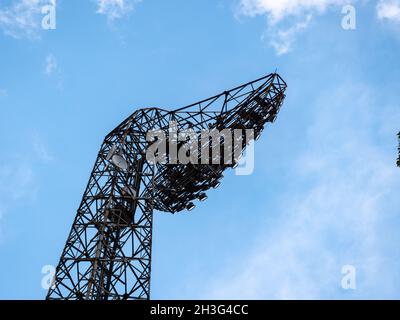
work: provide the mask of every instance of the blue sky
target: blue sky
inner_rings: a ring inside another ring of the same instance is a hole
[[[228,0],[222,1],[168,0],[57,0],[56,30],[42,30],[40,7],[52,2],[45,0],[0,0],[0,257],[0,299],[43,299],[46,292],[41,286],[43,266],[57,264],[99,147],[105,135],[136,109],[151,106],[177,108],[277,70],[288,84],[287,98],[275,123],[265,131],[255,148],[255,173],[249,176],[227,175],[219,189],[210,192],[208,200],[191,212],[174,215],[156,213],[154,228],[152,286],[152,299],[240,298],[259,299],[316,298],[323,299],[400,298],[400,215],[400,170],[395,167],[397,147],[396,134],[400,129],[399,84],[400,24],[400,1],[284,0]],[[356,30],[342,29],[342,6],[352,3],[356,13]],[[346,290],[341,287],[343,265],[356,267],[356,290]]]

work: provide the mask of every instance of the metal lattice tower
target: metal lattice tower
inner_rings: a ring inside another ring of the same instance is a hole
[[[136,111],[106,136],[98,154],[88,183],[57,267],[53,285],[48,291],[47,299],[80,299],[97,300],[120,299],[150,299],[150,285],[153,213],[155,210],[173,213],[194,208],[193,201],[197,199],[204,200],[206,191],[219,185],[225,169],[233,167],[235,163],[229,164],[186,164],[150,163],[145,156],[149,143],[146,139],[146,134],[153,129],[168,130],[171,121],[175,122],[179,130],[190,128],[198,132],[207,129],[253,129],[255,139],[259,137],[266,123],[273,123],[283,102],[286,84],[278,74],[274,73],[189,106],[171,111],[158,108],[145,108]]]

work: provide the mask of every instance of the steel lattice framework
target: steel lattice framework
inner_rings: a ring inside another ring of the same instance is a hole
[[[397,166],[400,167],[400,132],[397,134],[399,142],[398,149],[398,155],[397,162]]]
[[[179,131],[190,128],[198,132],[207,129],[254,129],[254,137],[258,138],[267,123],[273,123],[283,102],[286,84],[278,74],[274,73],[215,96],[180,109],[170,111],[158,108],[145,108],[136,111],[106,136],[97,157],[88,183],[57,267],[53,285],[48,291],[47,299],[81,299],[96,300],[119,299],[150,299],[150,284],[153,214],[155,210],[174,213],[193,207],[193,200],[204,197],[204,191],[217,187],[225,169],[234,166],[234,162],[230,164],[190,164],[150,163],[145,156],[149,143],[146,139],[147,132],[155,129],[168,130],[171,121],[176,122]]]

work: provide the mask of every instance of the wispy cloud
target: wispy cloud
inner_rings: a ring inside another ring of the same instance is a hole
[[[277,55],[279,56],[287,53],[291,50],[293,42],[294,42],[297,34],[303,30],[307,28],[311,21],[311,15],[308,15],[304,21],[297,22],[296,24],[292,26],[287,29],[283,30],[280,29],[276,31],[270,40],[270,45],[274,48]],[[264,39],[267,36],[263,36]],[[269,31],[267,34],[269,35]]]
[[[306,29],[315,15],[319,15],[324,13],[331,7],[336,7],[354,2],[356,0],[282,0],[278,1],[274,0],[240,0],[238,8],[238,15],[253,17],[261,15],[267,17],[267,31],[269,44],[273,47],[278,55],[286,54],[290,51],[297,34]],[[289,27],[282,27],[280,24],[290,19]],[[263,38],[268,39],[265,35]]]
[[[0,161],[0,220],[3,219],[5,214],[20,203],[34,200],[39,188],[39,180],[36,171],[36,166],[39,164],[47,163],[53,159],[44,141],[39,134],[33,133],[31,140],[25,147],[23,152],[18,152],[15,150],[10,149],[2,157]],[[0,225],[0,241],[2,237]]]
[[[6,89],[0,88],[0,98],[5,97],[9,96],[8,95],[8,93]]]
[[[278,1],[274,0],[241,0],[239,7],[240,12],[245,15],[251,16],[262,15],[268,15],[268,24],[275,24],[290,16],[299,16],[325,12],[328,7],[333,6],[346,4],[350,1],[340,0],[282,0]]]
[[[4,34],[16,38],[25,38],[34,39],[39,37],[39,31],[41,27],[41,20],[43,16],[41,12],[42,7],[51,3],[47,0],[14,0],[8,6],[0,4],[0,28]]]
[[[98,6],[97,11],[98,14],[106,15],[108,20],[111,21],[125,16],[133,11],[136,4],[142,0],[96,0]]]
[[[395,166],[395,152],[391,153],[377,141],[376,135],[383,127],[387,141],[393,141],[393,152],[396,144],[395,133],[398,129],[385,120],[389,114],[400,123],[400,110],[387,106],[381,106],[372,89],[365,86],[343,86],[332,92],[323,94],[317,105],[314,122],[309,128],[303,151],[294,158],[291,174],[295,188],[282,197],[283,206],[278,218],[268,221],[274,225],[268,228],[248,255],[234,260],[244,262],[227,266],[223,275],[210,285],[211,289],[202,296],[209,298],[229,298],[256,299],[265,298],[288,299],[322,299],[338,297],[369,298],[395,297],[399,290],[394,285],[400,265],[400,256],[396,247],[399,239],[392,238],[399,226],[394,224],[400,205],[400,172]],[[357,289],[351,293],[341,289],[341,267],[346,264],[355,265],[357,272]]]
[[[385,20],[389,20],[393,21],[400,22],[400,0],[379,0],[377,6],[377,15],[378,19]]]

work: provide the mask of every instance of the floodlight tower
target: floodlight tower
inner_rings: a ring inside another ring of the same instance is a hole
[[[192,210],[196,199],[203,201],[207,198],[206,191],[219,185],[225,169],[235,167],[235,161],[228,164],[221,160],[217,163],[213,161],[207,164],[153,163],[147,159],[146,152],[149,146],[146,136],[152,130],[169,130],[171,122],[175,123],[178,130],[191,129],[198,133],[204,130],[221,130],[227,128],[245,131],[252,128],[255,140],[259,137],[266,124],[274,122],[283,102],[286,84],[278,74],[273,73],[210,98],[173,111],[157,108],[145,108],[136,111],[106,136],[98,154],[86,188],[60,259],[52,285],[47,294],[47,299],[77,299],[98,300],[121,299],[150,299],[150,285],[153,213],[155,210],[164,212],[175,213],[185,210]]]

